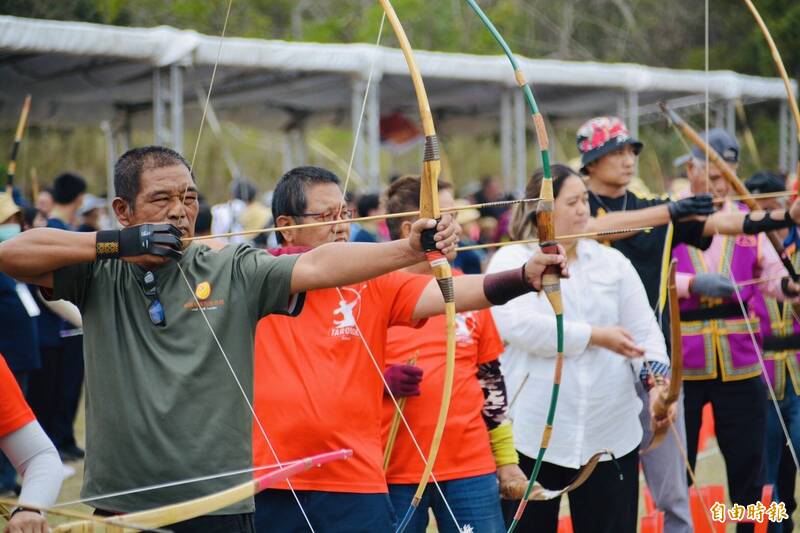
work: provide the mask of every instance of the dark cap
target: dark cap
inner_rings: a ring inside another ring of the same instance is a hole
[[[728,163],[738,163],[739,159],[740,146],[736,139],[725,130],[721,128],[714,128],[706,132],[699,134],[711,147],[715,151]],[[690,154],[696,159],[705,161],[706,153],[695,145]]]
[[[785,181],[778,175],[768,171],[759,171],[750,177],[745,181],[745,185],[750,193],[754,194],[767,193],[782,192],[786,190]]]

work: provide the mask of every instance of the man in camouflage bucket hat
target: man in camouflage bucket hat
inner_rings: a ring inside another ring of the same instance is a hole
[[[630,146],[634,155],[638,155],[644,146],[639,140],[633,139],[622,121],[616,117],[596,117],[583,124],[577,132],[577,142],[581,155],[581,174],[587,174],[586,166],[611,152],[621,149],[626,146]]]

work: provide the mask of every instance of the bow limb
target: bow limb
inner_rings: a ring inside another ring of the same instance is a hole
[[[263,490],[298,473],[317,467],[336,460],[346,459],[352,456],[352,450],[344,449],[308,457],[289,466],[263,475],[228,489],[209,495],[178,503],[143,511],[108,517],[100,520],[105,527],[105,531],[137,531],[143,528],[159,528],[163,526],[188,520],[223,508],[254,495]],[[53,529],[53,533],[76,533],[99,530],[97,520],[75,522],[62,525]]]
[[[574,478],[566,487],[556,490],[547,489],[538,483],[535,484],[532,490],[528,493],[528,483],[523,481],[507,485],[505,494],[509,499],[535,501],[550,501],[575,490],[583,484],[589,478],[604,455],[610,455],[613,459],[613,454],[608,450],[603,450],[594,454],[587,463],[582,466]]]
[[[557,350],[549,405],[536,461],[528,484],[507,532],[511,533],[515,530],[522,516],[533,491],[552,433],[559,394],[564,360],[563,304],[561,294],[559,269],[555,266],[548,266],[543,275],[543,289],[556,316]],[[541,199],[536,211],[537,229],[541,242],[540,247],[543,253],[558,254],[558,246],[554,240],[555,234],[553,215],[554,203],[552,178],[549,174],[549,163],[545,168],[545,176],[542,182]],[[580,470],[585,476],[580,481],[579,485],[590,475],[596,464],[591,465],[591,461]],[[555,493],[562,494],[569,490],[571,485]],[[540,144],[544,153],[547,149],[540,138]],[[549,159],[543,156],[544,162]]]
[[[550,164],[549,141],[543,117],[539,110],[531,89],[513,53],[505,40],[488,17],[474,0],[466,0],[471,9],[475,12],[502,49],[512,66],[517,85],[523,93],[531,115],[541,156],[544,176],[542,182],[540,197],[536,212],[538,236],[541,242],[540,247],[543,253],[558,254],[553,219],[554,199],[552,178]],[[556,316],[557,350],[551,394],[545,427],[542,436],[540,448],[529,483],[508,530],[509,533],[513,532],[521,518],[541,467],[542,461],[551,436],[559,393],[564,356],[563,351],[564,338],[563,319],[563,306],[560,285],[560,275],[557,267],[551,266],[546,269],[543,276],[543,289]]]
[[[32,505],[28,502],[21,506],[26,509],[38,512],[44,515],[60,516],[72,519],[78,519],[84,525],[93,524],[97,524],[101,526],[97,530],[105,530],[105,517],[93,515],[83,512],[73,511],[62,509],[58,509],[51,507]],[[5,498],[0,498],[0,517],[9,520],[10,510],[21,505],[17,500]],[[145,531],[157,533],[167,533],[166,530],[150,527],[140,526],[131,523],[128,527],[134,531]]]
[[[749,192],[739,178],[717,152],[685,121],[681,117],[662,102],[659,106],[667,117],[672,125],[708,156],[709,161],[718,168],[726,180],[749,209],[755,211],[760,209],[755,199],[750,196]],[[780,258],[782,263],[793,281],[799,282],[800,278],[785,250],[781,239],[776,232],[765,232],[768,240]]]
[[[773,38],[767,26],[756,7],[751,0],[744,0],[744,2],[753,16],[756,22],[764,36],[770,50],[773,61],[782,80],[787,94],[787,100],[794,120],[796,125],[796,134],[799,143],[800,141],[800,109],[797,102],[791,82],[779,51]],[[796,170],[796,175],[800,177],[800,160]]]
[[[16,165],[19,148],[23,138],[31,105],[31,96],[30,94],[25,97],[19,118],[12,147],[11,153],[7,169],[7,176],[6,189],[11,189],[16,171]]]
[[[672,405],[676,403],[680,395],[682,380],[683,357],[682,346],[682,337],[680,327],[680,312],[676,281],[676,275],[677,261],[673,258],[670,263],[668,274],[668,284],[671,354],[671,375],[668,390],[660,396],[659,401],[655,404],[651,418],[651,429],[655,424],[655,420],[666,417]],[[674,423],[671,419],[669,424],[660,429],[653,429],[650,441],[641,454],[645,454],[659,446],[666,437],[670,425]]]
[[[383,469],[385,473],[388,469],[393,449],[398,433],[401,419],[406,402],[407,403],[408,397],[403,397],[397,401],[397,409],[396,409],[392,420],[388,437],[384,452],[384,458]],[[407,361],[407,365],[415,365],[420,352],[418,349],[416,354]]]
[[[447,258],[437,249],[432,237],[434,230],[429,230],[423,240],[423,245],[427,258],[444,298],[447,336],[446,347],[446,363],[444,384],[440,409],[424,471],[416,492],[406,513],[398,527],[398,531],[403,531],[408,524],[421,499],[431,475],[439,449],[444,431],[452,393],[455,369],[455,299],[451,268]],[[420,193],[420,216],[424,218],[440,219],[441,214],[438,195],[438,179],[441,169],[438,140],[433,121],[426,90],[408,39],[390,0],[379,0],[397,38],[408,67],[416,95],[425,138]]]

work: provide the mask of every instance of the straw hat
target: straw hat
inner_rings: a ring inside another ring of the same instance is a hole
[[[7,187],[5,191],[0,192],[0,224],[6,223],[10,217],[21,211],[14,201],[11,187]]]
[[[242,230],[249,231],[263,229],[269,221],[271,216],[271,210],[259,202],[253,202],[246,207],[239,218],[239,222],[242,226]],[[246,236],[247,240],[254,238],[256,235]]]

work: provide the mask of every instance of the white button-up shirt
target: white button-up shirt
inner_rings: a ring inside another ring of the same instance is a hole
[[[607,448],[619,457],[633,451],[642,439],[642,429],[638,417],[642,404],[634,388],[645,359],[669,364],[662,332],[658,326],[639,276],[628,259],[616,250],[591,240],[580,240],[577,246],[577,260],[570,264],[570,278],[560,280],[564,309],[564,366],[552,437],[544,461],[568,468],[577,468],[585,464],[594,453]],[[555,316],[544,293],[528,293],[492,310],[498,329],[507,346],[500,359],[510,398],[520,393],[510,413],[514,423],[514,436],[517,449],[530,457],[537,457],[548,409],[556,355],[556,331]],[[632,334],[636,343],[647,351],[644,358],[630,359],[603,348],[589,345],[591,326],[622,326]],[[511,245],[501,248],[492,258],[486,272],[497,272],[520,267],[539,249],[533,245]]]

